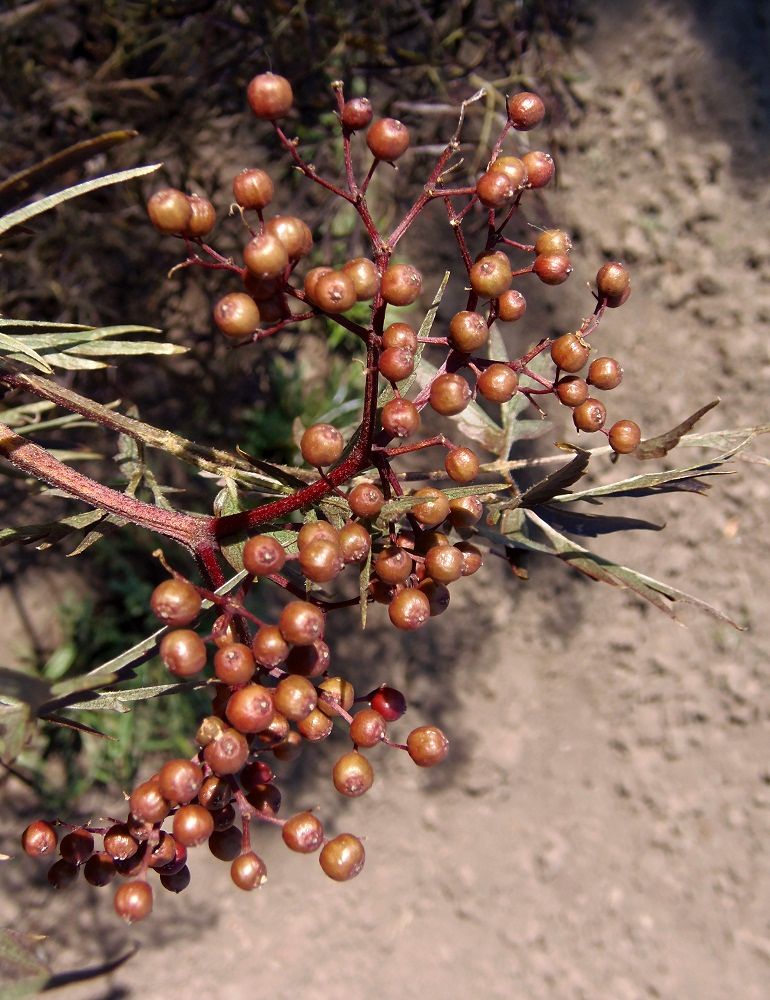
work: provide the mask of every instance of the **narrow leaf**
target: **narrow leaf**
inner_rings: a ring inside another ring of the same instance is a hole
[[[662,457],[674,448],[685,434],[707,413],[719,404],[720,400],[716,399],[702,407],[671,430],[655,437],[642,441],[633,453],[634,457],[643,460]]]
[[[40,945],[45,937],[10,928],[2,928],[0,932],[0,1000],[13,1000],[24,997],[37,995],[49,979],[50,971],[39,955]]]
[[[132,688],[116,691],[104,691],[97,697],[90,700],[67,705],[67,710],[110,711],[120,713],[125,713],[130,711],[133,704],[171,694],[186,692],[198,689],[207,685],[205,681],[188,682]]]
[[[642,519],[577,511],[567,508],[546,504],[537,507],[537,513],[546,521],[554,527],[569,534],[591,537],[622,531],[637,530],[662,530],[664,526]]]

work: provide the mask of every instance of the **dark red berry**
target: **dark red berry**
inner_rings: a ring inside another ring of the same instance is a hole
[[[417,408],[411,401],[401,397],[397,397],[384,404],[381,413],[381,420],[383,428],[390,435],[401,438],[406,437],[414,433],[419,429],[421,422],[420,414]]]
[[[370,699],[370,705],[387,722],[394,722],[403,716],[407,708],[406,700],[403,694],[398,690],[388,686],[381,686]]]
[[[227,703],[226,712],[228,721],[241,733],[257,733],[267,728],[272,720],[274,712],[272,697],[270,690],[259,684],[249,684],[233,693]]]
[[[522,160],[527,172],[527,186],[536,189],[546,186],[554,176],[555,166],[553,159],[550,154],[542,151],[532,151],[523,155]]]
[[[570,373],[575,373],[581,370],[587,361],[590,353],[590,349],[587,343],[574,333],[567,333],[554,340],[551,346],[550,354],[553,361],[561,370]]]
[[[41,858],[50,856],[56,849],[58,838],[55,828],[48,822],[41,820],[37,820],[28,825],[22,834],[21,841],[25,853],[30,857]]]
[[[545,108],[543,102],[539,96],[530,92],[520,92],[509,97],[507,103],[508,118],[515,129],[523,131],[529,130],[539,125],[545,114]]]
[[[92,834],[82,826],[63,837],[59,846],[60,855],[64,860],[76,865],[81,865],[90,857],[94,849],[94,839]]]
[[[496,362],[484,369],[477,378],[477,390],[483,397],[491,402],[502,403],[508,402],[516,393],[518,389],[518,376],[508,365]]]
[[[262,170],[255,168],[247,168],[240,173],[233,179],[233,191],[236,202],[243,208],[252,209],[263,209],[271,202],[274,192],[274,186],[268,174]]]
[[[161,232],[169,234],[179,234],[185,231],[192,217],[192,209],[186,194],[176,189],[168,188],[156,192],[151,196],[147,204],[147,211],[153,225]]]
[[[365,128],[371,123],[373,116],[373,110],[370,101],[364,97],[358,97],[346,101],[342,108],[341,119],[343,126],[350,131],[356,131]]]
[[[416,268],[409,264],[391,264],[386,268],[381,281],[381,294],[384,302],[397,306],[404,306],[414,303],[419,296],[422,288],[422,275]]]

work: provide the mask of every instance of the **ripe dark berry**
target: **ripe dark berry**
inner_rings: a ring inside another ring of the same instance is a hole
[[[156,192],[151,196],[147,204],[147,211],[152,223],[160,232],[170,234],[180,234],[184,232],[189,224],[192,217],[192,209],[186,194],[176,189],[168,188]]]
[[[229,686],[236,686],[248,683],[255,671],[255,662],[253,654],[249,647],[240,643],[229,643],[219,648],[214,658],[214,671],[217,678]]]
[[[180,807],[174,816],[173,823],[173,835],[176,840],[187,848],[198,846],[207,840],[214,828],[214,822],[210,812],[202,806],[197,804],[189,804]]]
[[[323,848],[320,854],[319,859],[322,869],[327,876],[336,881],[346,881],[353,878],[359,874],[365,864],[365,852],[363,844],[357,837],[347,833],[339,835],[328,842]]]
[[[365,560],[371,548],[371,536],[364,526],[358,523],[349,521],[339,531],[339,546],[345,563],[359,563]]]
[[[161,768],[158,777],[158,784],[162,796],[172,804],[186,804],[197,796],[203,781],[203,773],[199,765],[189,760],[181,758],[169,761]]]
[[[341,116],[341,120],[344,127],[351,132],[365,128],[371,123],[373,116],[373,110],[370,101],[364,97],[358,97],[346,101],[342,109]]]
[[[159,649],[160,657],[170,672],[176,676],[183,678],[193,676],[201,671],[206,665],[207,655],[205,643],[197,633],[188,629],[179,629],[168,633],[162,638]]]
[[[407,704],[404,695],[396,689],[383,684],[372,696],[370,700],[371,707],[387,722],[394,722],[401,718],[407,710]]]
[[[415,362],[415,355],[410,351],[403,348],[387,348],[382,352],[378,364],[378,369],[381,375],[390,382],[398,382],[410,376],[414,370]]]
[[[543,283],[550,285],[562,284],[569,276],[572,271],[572,265],[569,258],[566,254],[539,254],[535,259],[533,266],[533,271]]]
[[[170,579],[162,582],[154,589],[150,599],[150,606],[157,618],[165,624],[175,627],[187,625],[193,622],[199,614],[201,603],[201,598],[196,588],[191,584],[182,580]]]
[[[58,889],[68,888],[77,878],[79,869],[76,865],[61,858],[52,864],[47,873],[47,879],[49,883],[53,888]]]
[[[355,693],[353,685],[342,677],[327,677],[319,686],[318,709],[332,719],[338,715],[335,706],[339,706],[346,711],[353,705],[355,698]]]
[[[430,388],[429,402],[432,408],[438,413],[444,416],[456,415],[466,408],[472,397],[472,391],[466,379],[455,373],[443,373],[434,378]]]
[[[342,313],[350,309],[355,305],[357,298],[355,285],[351,277],[343,271],[331,271],[319,276],[313,287],[313,303],[327,313],[334,314]]]
[[[275,707],[283,716],[293,721],[299,721],[307,717],[316,707],[318,698],[316,689],[309,679],[302,676],[289,676],[283,678],[273,690],[273,700]]]
[[[373,262],[367,258],[359,257],[347,261],[343,266],[342,271],[353,283],[358,301],[369,301],[374,297],[379,287],[379,275]]]
[[[84,869],[84,876],[87,882],[96,887],[102,887],[107,885],[114,879],[117,874],[114,861],[108,853],[104,852],[100,852],[92,855],[85,864]]]
[[[368,760],[361,754],[354,750],[342,755],[333,766],[332,776],[334,785],[338,792],[348,797],[358,797],[370,789],[374,780],[374,771]]]
[[[42,820],[37,820],[28,825],[24,831],[21,838],[22,847],[28,856],[38,858],[50,856],[56,849],[58,838],[56,831],[50,823]]]
[[[429,549],[425,557],[425,568],[428,575],[437,582],[445,584],[453,582],[461,577],[464,563],[462,552],[453,545],[437,545]]]
[[[289,647],[281,632],[277,626],[267,625],[260,627],[255,634],[252,643],[252,649],[256,662],[265,667],[272,669],[283,663],[288,655]]]
[[[619,262],[610,262],[602,266],[597,273],[596,280],[599,297],[614,300],[619,299],[630,287],[630,276],[625,266]]]
[[[523,155],[522,160],[527,172],[527,186],[534,189],[542,188],[548,184],[554,176],[555,166],[553,159],[550,154],[542,151],[532,151]]]
[[[603,404],[598,400],[592,397],[589,397],[573,410],[573,419],[576,429],[586,432],[593,432],[601,429],[604,425],[606,418],[606,410]]]
[[[373,123],[369,128],[366,135],[367,144],[371,152],[377,159],[392,162],[399,158],[409,148],[410,136],[407,127],[400,121],[390,118],[384,118]]]
[[[171,872],[163,872],[159,873],[159,878],[161,883],[166,890],[176,893],[182,892],[188,887],[191,877],[189,869],[185,863],[179,870]]]
[[[397,306],[404,306],[414,303],[419,296],[422,288],[422,276],[416,268],[409,264],[391,264],[384,272],[381,282],[381,294],[384,302]]]
[[[378,516],[385,502],[383,493],[377,486],[370,482],[363,482],[355,485],[348,494],[347,499],[352,512],[358,517],[369,518],[374,518]]]
[[[504,173],[509,179],[513,187],[518,190],[526,184],[527,178],[527,173],[526,168],[523,162],[520,158],[513,156],[500,156],[489,167],[490,171]]]
[[[561,403],[567,406],[572,407],[580,405],[587,399],[589,391],[587,382],[579,377],[572,375],[568,375],[561,378],[556,385],[556,393]]]
[[[233,793],[231,786],[228,781],[220,776],[212,775],[205,780],[198,794],[198,803],[212,812],[222,808],[230,802]]]
[[[472,311],[464,310],[455,314],[450,321],[450,329],[449,338],[455,349],[464,353],[472,353],[484,345],[489,340],[489,329],[482,315]]]
[[[317,850],[323,844],[324,834],[323,824],[315,815],[309,812],[301,812],[289,818],[284,824],[282,830],[282,837],[285,843],[291,850],[301,853],[311,853]]]
[[[412,327],[405,323],[399,322],[391,323],[383,332],[382,339],[382,345],[384,349],[396,347],[404,348],[411,351],[412,353],[416,353],[418,345],[417,333]]]
[[[445,457],[445,469],[450,478],[457,483],[470,483],[476,478],[480,465],[479,460],[472,450],[466,447],[458,447],[450,450]]]
[[[158,869],[159,874],[174,874],[182,869],[186,864],[188,855],[187,848],[183,845],[177,842],[171,835],[167,835],[173,846],[173,857],[162,868]]]
[[[484,207],[497,210],[509,205],[515,197],[517,188],[505,172],[491,170],[481,175],[476,184],[476,194],[479,200]]]
[[[324,631],[324,614],[319,607],[309,602],[297,600],[287,604],[281,612],[278,625],[281,633],[286,641],[298,645],[309,645],[322,638]]]
[[[159,830],[157,842],[151,847],[148,859],[148,866],[156,870],[164,867],[174,861],[176,854],[176,842],[171,835]]]
[[[276,816],[279,812],[282,798],[281,793],[276,785],[270,783],[257,785],[251,788],[247,796],[250,805],[260,813],[265,816]]]
[[[510,289],[501,294],[498,298],[497,303],[497,308],[498,318],[505,322],[512,322],[521,318],[524,314],[526,310],[526,299],[522,293],[514,289]]]
[[[434,580],[430,576],[422,580],[419,586],[420,591],[428,598],[431,617],[435,617],[443,613],[449,605],[450,601],[450,595],[447,586]]]
[[[227,703],[226,715],[229,722],[242,733],[257,733],[267,728],[273,718],[274,708],[270,690],[259,684],[250,684],[232,693]]]
[[[256,303],[251,296],[243,292],[232,292],[217,301],[213,311],[213,319],[218,328],[225,336],[236,339],[250,335],[256,331],[260,321],[260,310]]]
[[[532,129],[541,123],[545,114],[545,108],[543,102],[539,96],[530,92],[520,92],[508,98],[507,103],[508,118],[516,130],[526,131]]]
[[[332,424],[320,423],[312,425],[305,430],[300,441],[300,448],[303,458],[308,464],[318,467],[331,465],[339,460],[344,449],[344,440],[340,432]]]
[[[417,408],[411,401],[401,397],[397,397],[384,404],[381,413],[381,422],[384,430],[392,436],[401,438],[406,437],[414,433],[419,429],[421,422],[420,414]]]
[[[59,846],[60,855],[64,860],[76,865],[82,864],[93,854],[94,844],[94,838],[89,831],[81,827],[63,837]]]
[[[573,333],[567,333],[553,341],[550,351],[551,358],[558,367],[564,372],[575,373],[584,367],[590,353],[590,347],[579,336]]]
[[[485,298],[494,298],[503,294],[510,286],[512,279],[511,267],[506,255],[501,252],[485,256],[472,265],[470,272],[470,280],[471,286],[476,294]]]
[[[379,579],[388,584],[405,583],[412,571],[413,562],[409,552],[398,546],[390,544],[378,553],[373,561],[373,569]]]
[[[409,755],[415,763],[422,767],[431,767],[441,762],[446,758],[449,748],[449,741],[442,731],[436,726],[422,726],[413,730],[407,738],[407,744]]]
[[[266,866],[260,857],[255,852],[247,852],[234,859],[231,866],[231,879],[237,887],[245,891],[250,891],[260,887],[266,880]]]
[[[518,376],[508,365],[497,362],[484,369],[478,377],[477,382],[477,390],[484,398],[492,402],[501,403],[509,402],[518,390]]]
[[[231,862],[240,855],[242,848],[242,831],[232,824],[222,829],[215,829],[208,841],[208,849],[214,857],[222,861]]]
[[[349,729],[350,737],[356,745],[368,748],[375,746],[386,736],[386,725],[385,720],[381,714],[373,708],[364,708],[354,716]]]
[[[271,202],[274,192],[274,187],[271,179],[265,171],[255,168],[248,168],[240,172],[233,180],[233,191],[236,202],[243,208],[260,210],[264,208]]]
[[[153,896],[152,889],[146,881],[136,881],[128,883],[124,883],[117,888],[114,899],[114,911],[129,924],[145,919],[151,913],[153,904]]]
[[[628,454],[633,452],[637,447],[641,440],[641,431],[638,425],[634,421],[627,419],[623,419],[616,422],[610,427],[609,434],[609,442],[612,449],[619,454]]]
[[[419,589],[407,588],[395,595],[388,608],[389,617],[393,625],[400,629],[409,631],[421,628],[428,620],[430,616],[430,604],[428,599]]]
[[[246,762],[249,752],[249,745],[243,733],[235,728],[225,728],[221,734],[206,745],[203,752],[204,762],[216,776],[223,776],[238,773]]]
[[[609,357],[601,357],[593,360],[588,370],[587,382],[600,390],[610,390],[617,387],[621,383],[624,371],[616,359]]]
[[[243,254],[244,262],[249,271],[259,277],[268,278],[277,277],[282,274],[289,264],[289,256],[285,247],[278,237],[268,232],[264,232],[251,239],[244,249]]]
[[[250,82],[247,89],[247,99],[254,114],[260,119],[273,120],[286,116],[292,108],[293,102],[293,94],[291,86],[288,80],[282,76],[268,72],[254,77]]]
[[[432,487],[425,487],[415,491],[414,496],[420,498],[420,502],[411,508],[411,515],[424,527],[430,528],[435,527],[447,517],[449,512],[449,502],[442,492]]]
[[[184,231],[184,235],[190,238],[200,238],[206,236],[214,227],[216,220],[216,212],[213,205],[208,199],[196,195],[192,195],[187,197],[191,210],[191,217]]]

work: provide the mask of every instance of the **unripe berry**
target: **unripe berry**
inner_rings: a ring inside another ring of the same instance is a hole
[[[336,881],[346,881],[353,878],[359,874],[365,864],[365,851],[362,842],[356,837],[350,834],[341,834],[329,841],[323,848],[320,854],[319,859],[322,869],[327,876]]]
[[[397,347],[406,349],[410,351],[414,354],[417,350],[418,346],[417,332],[406,323],[396,322],[389,325],[384,331],[382,337],[382,345],[384,349]]]
[[[377,554],[373,562],[373,570],[382,581],[388,584],[393,584],[405,582],[411,573],[413,565],[411,555],[404,549],[392,544],[387,546]]]
[[[297,721],[297,730],[306,741],[313,742],[318,742],[328,737],[333,729],[333,720],[317,708],[312,711],[304,719]]]
[[[42,820],[37,820],[28,825],[24,831],[21,838],[22,847],[28,856],[38,858],[46,857],[54,853],[58,840],[57,832],[51,824]]]
[[[173,837],[167,833],[162,831],[158,831],[158,840],[152,845],[148,845],[149,850],[148,859],[148,867],[155,869],[163,868],[174,860],[176,851],[176,843]],[[186,851],[186,847],[181,849]]]
[[[225,778],[213,774],[204,781],[198,794],[198,801],[200,805],[212,812],[216,811],[224,807],[231,801],[233,794],[231,786]]]
[[[415,355],[410,351],[403,348],[388,348],[382,352],[378,364],[378,370],[383,377],[393,383],[403,380],[413,373],[415,364]]]
[[[129,924],[145,919],[152,912],[153,896],[151,885],[144,881],[136,881],[128,883],[121,884],[116,891],[114,898],[114,908],[116,913]]]
[[[255,332],[260,322],[261,317],[259,308],[251,296],[242,292],[234,292],[226,295],[217,301],[213,311],[213,319],[218,328],[225,336],[237,339],[250,335]]]
[[[289,676],[282,679],[275,688],[273,692],[274,707],[287,718],[293,721],[300,721],[305,718],[316,708],[318,698],[316,689],[309,679],[302,676]]]
[[[192,623],[197,617],[201,607],[201,598],[196,588],[187,581],[172,579],[161,582],[154,590],[150,599],[150,605],[153,612],[160,621],[173,627],[183,626]]]
[[[371,537],[365,527],[359,523],[348,521],[339,532],[339,546],[345,563],[359,563],[365,560],[371,548]]]
[[[358,97],[346,101],[342,109],[341,116],[341,120],[344,127],[351,132],[365,128],[371,123],[373,116],[373,110],[370,101],[364,97]]]
[[[465,497],[452,499],[449,504],[450,508],[449,518],[453,528],[459,531],[467,530],[479,522],[483,514],[483,505],[478,497]]]
[[[277,626],[267,625],[259,627],[252,641],[252,651],[257,662],[262,666],[272,669],[278,666],[284,662],[289,652],[289,647]]]
[[[330,424],[321,423],[312,425],[304,431],[300,441],[300,448],[303,458],[308,464],[318,467],[331,465],[339,460],[344,449],[344,440],[340,432]]]
[[[414,496],[421,498],[420,502],[412,507],[410,513],[424,527],[430,528],[435,527],[448,517],[449,510],[449,501],[441,491],[432,487],[425,487],[415,491]]]
[[[211,813],[205,808],[198,804],[189,804],[181,807],[175,814],[173,820],[173,835],[176,841],[188,848],[198,846],[207,840],[214,828],[214,823]]]
[[[606,418],[606,410],[603,404],[598,400],[592,397],[589,397],[573,410],[573,421],[577,430],[587,432],[592,432],[600,430],[604,425]]]
[[[628,454],[633,452],[637,447],[641,440],[641,431],[638,425],[634,421],[627,419],[623,419],[614,423],[609,430],[609,442],[612,449],[619,454]]]
[[[584,367],[590,353],[590,347],[579,336],[573,333],[567,333],[553,341],[550,351],[551,359],[562,371],[569,373],[575,373]]]
[[[335,706],[339,706],[347,712],[353,704],[355,699],[355,691],[353,685],[342,677],[328,677],[320,683],[318,690],[319,697],[318,702],[318,709],[332,719],[338,715]]]
[[[572,271],[572,265],[569,258],[566,254],[539,254],[535,259],[533,266],[533,271],[544,284],[555,285],[563,283],[569,276]]]
[[[287,642],[299,645],[309,645],[322,638],[324,630],[324,615],[320,608],[309,602],[296,600],[288,603],[283,609],[280,614],[278,626],[282,635]]]
[[[283,274],[289,263],[289,256],[285,247],[278,237],[268,232],[263,233],[253,237],[245,247],[243,253],[244,262],[249,271],[260,277],[273,278]]]
[[[282,837],[285,843],[291,850],[301,853],[311,853],[319,849],[323,843],[324,835],[323,825],[317,817],[309,812],[301,812],[289,818],[284,824],[282,830]]]
[[[489,329],[482,315],[472,311],[464,310],[455,314],[450,321],[450,329],[449,338],[455,349],[464,353],[471,353],[477,350],[487,342],[489,337]]]
[[[463,553],[463,565],[462,576],[467,576],[472,575],[480,569],[483,563],[482,553],[476,546],[469,542],[459,542],[456,547]]]
[[[409,146],[410,136],[407,127],[400,121],[390,118],[383,118],[373,123],[368,130],[366,136],[367,145],[372,153],[377,159],[392,162],[399,158]]]
[[[431,767],[441,762],[446,758],[449,748],[449,742],[442,730],[434,726],[422,726],[413,730],[407,738],[407,745],[409,754],[413,761],[421,767]]]
[[[391,264],[386,268],[381,281],[381,294],[384,301],[389,304],[397,306],[404,306],[414,303],[419,296],[422,288],[422,276],[416,268],[409,264]]]
[[[477,378],[477,390],[487,400],[497,403],[506,403],[514,396],[518,389],[518,376],[508,365],[497,362],[484,369]]]
[[[169,761],[161,768],[158,777],[158,783],[160,792],[167,801],[173,804],[187,804],[195,798],[203,782],[203,773],[199,765],[191,761],[182,758]]]
[[[355,485],[348,494],[347,500],[353,513],[358,517],[369,518],[374,518],[378,516],[385,502],[383,493],[377,486],[370,482],[363,482]]]
[[[373,708],[364,708],[354,716],[349,729],[350,737],[356,745],[368,748],[375,746],[386,736],[386,724],[382,715]]]
[[[389,618],[394,626],[403,630],[415,630],[423,626],[430,617],[430,604],[428,598],[420,590],[413,588],[407,588],[395,595],[388,608]]]
[[[593,360],[588,369],[587,382],[600,390],[610,390],[617,387],[621,383],[623,375],[623,369],[615,358],[607,357],[600,357]]]
[[[273,718],[274,708],[270,690],[258,684],[249,684],[233,693],[227,702],[226,715],[229,722],[242,733],[257,733],[267,728]]]
[[[374,297],[379,287],[379,275],[374,264],[370,259],[359,257],[347,261],[343,266],[342,271],[353,283],[358,301],[369,301]]]
[[[513,156],[500,156],[489,166],[489,171],[502,173],[507,176],[512,186],[517,190],[521,188],[526,184],[527,178],[526,168],[523,162],[519,157]]]
[[[333,766],[332,776],[334,785],[338,792],[348,797],[358,797],[370,789],[374,780],[374,771],[368,760],[361,754],[354,750],[342,755]]]
[[[556,386],[556,393],[561,403],[570,407],[574,407],[581,404],[587,399],[589,392],[587,382],[579,377],[572,375],[561,377]]]
[[[160,657],[170,672],[176,676],[184,678],[193,676],[201,671],[206,665],[207,655],[205,643],[196,632],[186,629],[179,629],[168,633],[162,638],[159,649]]]
[[[431,384],[429,400],[431,407],[438,413],[444,416],[456,415],[466,408],[472,397],[472,391],[466,379],[455,373],[443,373],[435,378]]]
[[[243,208],[260,210],[264,208],[271,202],[274,192],[274,187],[271,179],[265,171],[255,168],[247,168],[240,172],[233,180],[233,191],[236,202]]]
[[[491,170],[481,175],[476,184],[476,195],[483,206],[489,209],[500,209],[510,204],[516,195],[516,187],[505,172]]]
[[[502,252],[485,256],[472,265],[470,272],[470,280],[471,286],[476,294],[485,298],[492,298],[500,296],[509,288],[512,280],[512,273],[509,260]]]
[[[540,232],[535,242],[535,250],[538,255],[568,254],[572,248],[572,242],[567,233],[558,229],[550,229]]]
[[[225,728],[221,734],[205,746],[203,753],[205,762],[215,775],[221,776],[238,773],[248,759],[249,747],[247,740],[241,732],[234,728]]]
[[[472,482],[478,474],[480,464],[478,459],[472,450],[466,447],[458,447],[450,450],[445,457],[445,469],[450,478],[455,482],[463,484]]]
[[[610,262],[602,266],[597,273],[596,279],[598,292],[600,299],[618,300],[630,287],[630,276],[625,266],[619,262]]]
[[[357,300],[355,285],[350,276],[343,271],[331,271],[318,276],[313,288],[313,303],[327,313],[336,314],[342,313],[353,307]]]
[[[147,823],[153,824],[163,821],[170,811],[170,804],[163,795],[157,781],[149,780],[138,785],[131,794],[129,801],[131,812],[134,817]]]
[[[181,191],[171,188],[167,188],[156,192],[151,196],[147,204],[147,211],[152,223],[160,232],[168,234],[179,234],[184,232],[189,224],[192,217],[192,208],[186,195]]]
[[[527,172],[527,186],[534,189],[542,188],[548,184],[554,176],[555,164],[550,154],[542,151],[532,151],[523,155],[522,160]]]
[[[344,567],[344,560],[338,544],[324,539],[319,539],[300,549],[299,558],[300,568],[307,579],[317,583],[329,582],[338,576]]]
[[[501,294],[498,298],[497,303],[497,310],[498,318],[505,322],[512,322],[521,318],[524,314],[526,310],[526,300],[523,294],[517,290],[513,289],[509,289]]]
[[[245,891],[250,891],[260,887],[266,880],[266,867],[262,859],[255,852],[247,852],[234,859],[231,866],[231,879],[237,887]]]
[[[196,195],[192,195],[187,197],[191,210],[191,217],[183,233],[190,238],[200,238],[206,236],[214,227],[216,220],[216,212],[213,205],[208,199]]]
[[[265,231],[278,238],[285,248],[290,259],[297,260],[309,254],[312,249],[313,243],[312,233],[306,223],[300,217],[279,215],[268,220],[265,224]]]
[[[462,552],[452,545],[437,545],[428,550],[425,559],[425,569],[429,576],[437,582],[445,584],[453,582],[461,577],[464,563]]]
[[[541,123],[545,114],[545,108],[543,102],[539,96],[530,92],[520,92],[509,97],[507,101],[508,118],[516,130],[526,131],[532,129]]]
[[[266,120],[274,120],[286,116],[292,108],[293,102],[293,93],[289,81],[283,77],[269,72],[253,77],[247,88],[247,98],[250,106],[256,117]]]
[[[384,405],[381,412],[381,422],[384,430],[389,434],[395,437],[406,437],[418,430],[421,422],[420,414],[415,405],[410,401],[402,397],[396,397]]]

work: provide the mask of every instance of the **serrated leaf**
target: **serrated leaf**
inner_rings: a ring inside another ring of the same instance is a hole
[[[719,404],[720,400],[716,399],[702,407],[675,427],[668,431],[655,437],[641,441],[633,453],[634,457],[641,460],[646,460],[663,457],[677,445],[685,434],[707,413]]]
[[[678,602],[699,608],[718,620],[726,622],[737,629],[742,628],[727,615],[704,601],[636,571],[594,554],[559,532],[533,511],[527,510],[524,515],[543,532],[549,544],[542,544],[521,534],[515,535],[507,540],[515,546],[556,556],[578,571],[589,577],[633,592],[674,620],[679,621],[672,606]]]
[[[116,172],[75,185],[49,196],[43,198],[30,205],[12,212],[0,217],[0,235],[23,223],[42,214],[71,199],[79,197],[104,187],[124,182],[153,173],[161,167],[161,163],[149,165]]]

